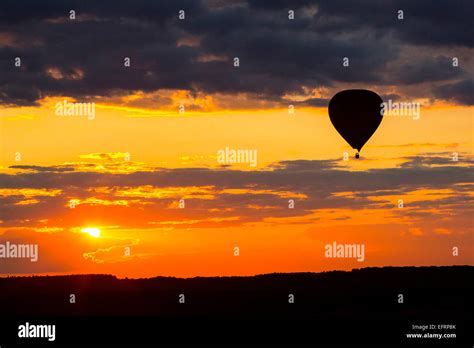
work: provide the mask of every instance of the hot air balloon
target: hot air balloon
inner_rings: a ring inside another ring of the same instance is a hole
[[[365,144],[378,128],[382,120],[383,116],[381,111],[383,100],[379,95],[372,91],[360,89],[352,89],[339,92],[333,96],[329,103],[328,109],[331,122],[335,128],[351,147],[357,150],[356,158],[359,158],[359,153]]]

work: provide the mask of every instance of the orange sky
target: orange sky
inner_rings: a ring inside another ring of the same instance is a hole
[[[422,107],[421,119],[385,116],[379,128],[363,149],[361,160],[353,160],[354,152],[332,127],[325,108],[297,108],[292,115],[285,109],[224,109],[214,106],[210,96],[207,111],[183,113],[146,107],[125,107],[119,102],[102,104],[97,102],[95,119],[58,117],[54,113],[55,98],[48,98],[36,107],[1,107],[1,201],[0,242],[13,241],[39,244],[40,260],[36,264],[23,260],[4,260],[3,274],[110,273],[123,277],[222,275],[243,275],[276,272],[318,271],[372,266],[473,264],[472,185],[472,107],[441,104]],[[255,169],[243,164],[223,168],[217,163],[216,152],[226,146],[238,149],[257,149],[259,162]],[[324,258],[324,246],[331,242],[365,244],[365,260]],[[88,226],[102,230],[98,239],[80,231]],[[452,256],[452,247],[460,247],[459,256]],[[458,152],[459,162],[452,162],[452,152]],[[347,162],[342,159],[344,150],[350,154]],[[404,208],[397,208],[398,199],[403,199]],[[294,200],[295,208],[288,208],[290,198]],[[21,161],[14,160],[16,152],[21,153]],[[179,208],[179,199],[184,199],[185,207]],[[237,245],[241,255],[233,255]],[[131,256],[124,254],[127,246]]]

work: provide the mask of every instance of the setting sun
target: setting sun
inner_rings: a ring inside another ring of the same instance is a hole
[[[80,232],[87,233],[91,236],[95,238],[99,238],[101,233],[99,228],[91,227],[87,227],[89,228],[83,228]]]

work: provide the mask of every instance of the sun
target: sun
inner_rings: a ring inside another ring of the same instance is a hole
[[[92,227],[82,228],[81,232],[86,233],[95,238],[99,238],[101,233],[100,229],[98,228]]]

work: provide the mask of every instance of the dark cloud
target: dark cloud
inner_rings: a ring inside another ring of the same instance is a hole
[[[163,89],[181,89],[206,93],[246,93],[250,96],[283,102],[284,94],[304,93],[304,89],[324,86],[332,89],[343,83],[356,83],[360,85],[412,84],[426,82],[445,82],[466,77],[466,70],[445,69],[445,59],[411,55],[411,61],[391,70],[386,68],[389,63],[395,63],[407,44],[425,45],[437,47],[474,47],[470,33],[473,5],[470,1],[393,1],[381,2],[360,0],[348,1],[240,1],[236,2],[210,1],[156,1],[140,0],[131,4],[127,1],[61,1],[5,0],[0,6],[0,32],[9,38],[9,43],[0,48],[0,103],[10,105],[34,105],[44,96],[65,95],[85,99],[96,96],[109,96],[139,90],[147,92]],[[450,89],[446,87],[436,95],[465,104],[466,97],[457,97],[455,86]],[[309,99],[305,105],[323,106],[323,100]],[[397,9],[404,9],[405,21],[396,20]],[[76,10],[77,18],[74,22],[67,18],[70,9]],[[22,68],[14,68],[14,57],[22,57]],[[297,11],[295,20],[288,20],[288,8]],[[131,57],[132,67],[124,68],[123,57]],[[186,11],[186,20],[179,20],[177,12],[182,9]],[[341,61],[345,57],[350,58],[350,67],[344,68]],[[233,67],[233,57],[240,58],[240,68]],[[195,45],[183,43],[190,37],[195,37]],[[218,61],[204,58],[218,55]],[[459,91],[462,96],[469,92]]]
[[[445,84],[435,88],[435,95],[438,97],[443,99],[455,101],[455,102],[467,105],[474,105],[474,79],[467,79],[458,82],[449,84]]]
[[[74,167],[56,166],[47,166],[25,165],[14,165],[9,167],[13,169],[29,170],[39,172],[63,172],[74,171]]]
[[[329,103],[329,99],[323,98],[310,98],[301,102],[297,102],[296,104],[305,105],[305,106],[322,107],[327,107]]]
[[[408,0],[393,0],[385,1],[357,0],[353,1],[343,0],[335,0],[331,1],[318,1],[318,12],[315,18],[320,20],[322,27],[332,31],[338,26],[343,26],[347,30],[356,30],[362,27],[372,28],[372,30],[389,31],[401,41],[418,45],[454,45],[474,47],[474,37],[470,35],[472,18],[474,14],[474,5],[468,0],[442,0],[434,2],[429,0],[412,1]],[[399,21],[397,17],[399,9],[403,11],[404,19]],[[333,19],[329,21],[324,19],[328,17]]]
[[[203,10],[201,1],[189,0],[163,0],[159,1],[147,0],[135,0],[132,7],[127,1],[106,0],[86,2],[81,0],[43,0],[40,2],[32,0],[26,1],[4,0],[2,3],[2,10],[0,13],[0,23],[15,24],[29,21],[69,17],[69,10],[75,10],[77,16],[86,15],[93,15],[99,18],[113,18],[118,19],[125,17],[161,21],[175,17],[179,9],[185,9],[197,13]]]
[[[426,82],[440,81],[454,79],[464,74],[461,68],[452,66],[452,58],[443,56],[439,56],[431,60],[426,59],[401,65],[397,74],[399,83],[408,84],[408,85]]]
[[[296,193],[301,186],[321,187],[330,192],[338,191],[377,190],[391,189],[395,186],[409,185],[411,186],[424,185],[436,187],[462,182],[470,183],[471,175],[470,168],[474,162],[464,154],[459,154],[459,162],[453,162],[450,152],[444,156],[438,155],[427,155],[407,157],[406,162],[395,168],[374,169],[367,171],[355,172],[346,170],[339,166],[340,160],[307,160],[285,161],[275,164],[271,170],[257,171],[245,171],[221,169],[193,168],[159,169],[152,171],[117,174],[93,172],[81,172],[77,171],[61,173],[56,172],[57,167],[38,167],[34,173],[0,174],[2,188],[44,188],[48,189],[70,187],[99,187],[103,186],[118,187],[129,187],[147,185],[158,187],[176,186],[180,187],[199,186],[213,186],[220,189],[250,187],[256,185],[260,188],[267,189],[291,188]],[[34,166],[25,166],[33,170]]]
[[[443,152],[445,153],[431,154],[422,154],[415,156],[411,156],[405,157],[406,161],[400,165],[403,168],[418,167],[430,167],[434,165],[443,166],[449,166],[456,163],[461,163],[465,165],[473,165],[474,161],[470,157],[458,158],[458,162],[453,162],[453,152]],[[457,156],[463,156],[462,154]]]
[[[163,224],[174,219],[182,222],[181,228],[185,226],[187,221],[194,226],[209,227],[210,223],[199,221],[209,217],[211,208],[213,217],[224,218],[239,217],[229,221],[226,225],[237,225],[247,222],[259,221],[268,217],[305,216],[319,209],[384,209],[395,206],[395,202],[379,199],[385,196],[402,196],[412,191],[423,189],[451,189],[454,193],[450,198],[448,207],[454,204],[466,208],[466,196],[460,184],[472,183],[472,161],[460,153],[459,162],[453,163],[450,156],[432,154],[407,158],[404,164],[396,168],[374,169],[366,171],[351,171],[339,166],[340,161],[332,160],[311,161],[303,160],[281,162],[266,170],[254,171],[244,171],[224,169],[187,168],[173,169],[157,169],[153,171],[122,174],[71,171],[63,172],[48,171],[42,167],[34,172],[18,173],[14,175],[0,174],[2,188],[15,189],[26,188],[62,190],[54,196],[45,196],[41,192],[35,197],[37,201],[21,204],[31,192],[19,192],[13,196],[0,196],[3,226],[38,226],[41,219],[52,219],[47,223],[54,225],[55,220],[63,227],[65,223],[71,226],[81,225],[81,214],[87,214],[88,219],[112,220],[112,224],[145,228],[152,228],[148,221],[156,221]],[[180,197],[159,197],[135,192],[132,196],[121,191],[143,186],[159,189],[173,187],[190,189],[186,199],[186,211],[171,207]],[[106,210],[100,203],[88,202],[86,211],[82,211],[80,205],[74,209],[69,208],[68,203],[71,198],[82,200],[92,198],[109,202]],[[287,209],[288,199],[295,199],[299,209]],[[204,196],[193,187],[206,187]],[[129,205],[117,204],[113,201],[127,201]],[[99,187],[107,187],[107,191],[94,191]],[[423,209],[425,205],[421,203],[412,207]],[[214,221],[215,228],[220,225]],[[28,221],[23,220],[28,215]]]

